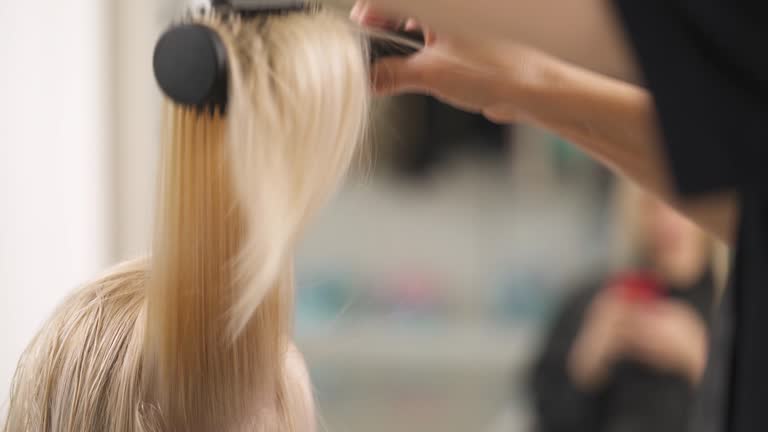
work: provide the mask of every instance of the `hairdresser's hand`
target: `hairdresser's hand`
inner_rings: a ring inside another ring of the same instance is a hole
[[[628,303],[614,292],[607,291],[598,295],[587,311],[584,323],[571,351],[568,361],[568,372],[574,383],[585,391],[590,391],[600,387],[605,381],[618,360],[625,359],[644,364],[653,369],[678,375],[686,378],[694,385],[698,384],[706,366],[708,343],[706,326],[694,310],[687,304],[674,300],[663,300],[650,304],[638,304]]]
[[[426,47],[418,53],[408,57],[391,57],[380,60],[373,66],[372,77],[374,90],[381,95],[389,95],[407,92],[428,94],[465,111],[481,113],[493,121],[505,123],[521,120],[524,114],[516,104],[516,91],[526,80],[535,78],[538,52],[519,45],[503,45],[482,44],[436,35],[424,28]],[[412,20],[392,19],[378,14],[363,2],[358,2],[352,12],[352,19],[364,26],[387,29],[399,28],[404,22],[406,31],[420,28],[420,24]]]
[[[576,386],[584,391],[592,391],[601,387],[609,377],[614,365],[621,355],[622,349],[622,329],[628,305],[612,292],[606,291],[597,295],[586,311],[581,329],[571,349],[567,362],[567,368],[569,376]]]
[[[692,307],[682,302],[674,300],[665,300],[649,305],[636,305],[628,309],[622,336],[624,354],[628,357],[657,369],[686,377],[694,385],[699,383],[707,364],[708,338],[706,325]]]

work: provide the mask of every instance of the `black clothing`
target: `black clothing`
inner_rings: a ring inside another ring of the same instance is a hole
[[[686,430],[694,407],[694,392],[689,382],[685,377],[659,372],[637,362],[623,361],[618,363],[612,372],[610,381],[600,390],[594,393],[584,392],[575,387],[567,374],[567,359],[573,344],[580,331],[586,311],[603,284],[592,284],[578,291],[564,303],[555,320],[533,372],[531,386],[537,419],[537,432],[680,432]],[[713,314],[714,285],[712,276],[708,272],[692,288],[669,290],[669,296],[683,301],[694,307],[708,326]]]
[[[726,291],[719,306],[711,331],[709,355],[707,368],[697,391],[689,432],[721,432],[726,413],[727,388],[732,338],[732,304],[731,299],[732,291]]]
[[[650,90],[654,97],[672,170],[680,191],[686,194],[699,194],[727,188],[740,193],[742,213],[732,276],[734,336],[730,378],[728,432],[748,432],[766,430],[768,421],[768,347],[762,334],[768,323],[768,171],[765,165],[768,154],[768,54],[768,0],[614,0]]]

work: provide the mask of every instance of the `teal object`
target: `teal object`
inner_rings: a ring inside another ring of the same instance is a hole
[[[591,161],[591,159],[575,146],[569,142],[559,137],[555,136],[552,139],[552,144],[555,150],[555,159],[564,163],[576,162]]]
[[[338,320],[340,316],[346,312],[351,301],[351,294],[354,289],[354,281],[343,275],[329,275],[309,278],[298,283],[296,302],[296,316],[298,329],[314,328],[320,325]]]
[[[504,323],[539,322],[547,318],[552,308],[553,300],[549,294],[552,291],[544,279],[534,274],[517,274],[508,276],[501,281],[494,294],[495,299],[491,313]]]

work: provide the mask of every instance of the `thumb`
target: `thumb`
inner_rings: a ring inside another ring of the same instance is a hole
[[[427,82],[425,79],[425,63],[421,61],[419,54],[408,57],[402,57],[396,56],[384,58],[375,63],[371,72],[373,88],[374,92],[379,95],[392,95],[407,92],[425,93],[428,92]]]

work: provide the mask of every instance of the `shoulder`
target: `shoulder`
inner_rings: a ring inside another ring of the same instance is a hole
[[[285,366],[286,386],[293,406],[303,412],[301,417],[308,420],[307,425],[308,429],[314,432],[315,404],[310,375],[306,363],[302,354],[293,342],[291,343],[286,354]]]
[[[311,380],[306,363],[302,354],[293,342],[291,343],[287,352],[286,359],[286,371],[288,375],[293,381],[301,383],[306,388],[309,394],[311,391]]]

